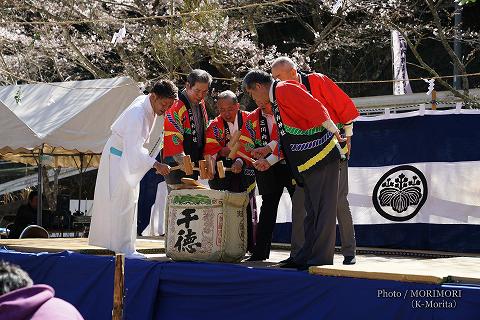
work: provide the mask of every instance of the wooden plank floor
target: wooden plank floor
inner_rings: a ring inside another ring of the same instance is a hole
[[[332,266],[310,267],[310,273],[315,274],[329,276],[338,276],[359,278],[393,280],[408,282],[433,283],[454,282],[471,283],[480,284],[480,258],[476,257],[458,257],[431,259],[410,258],[396,257],[383,257],[368,255],[357,257],[357,264],[351,266],[338,263]]]
[[[369,254],[357,255],[357,264],[349,266],[342,265],[343,256],[336,254],[334,260],[334,266],[310,267],[310,273],[318,275],[390,280],[425,283],[459,282],[480,284],[480,257],[476,256],[453,257],[432,259],[432,258],[383,256]],[[88,238],[52,238],[48,239],[14,239],[0,240],[0,247],[4,246],[8,249],[24,252],[59,252],[68,250],[86,254],[107,255],[113,255],[113,252],[103,248],[88,245]],[[136,241],[137,250],[147,255],[148,260],[165,261],[170,261],[165,255],[164,239],[157,237],[142,237]],[[286,246],[271,251],[269,260],[262,262],[241,262],[244,266],[267,268],[279,268],[279,262],[289,257],[289,251]]]
[[[88,244],[88,238],[51,238],[47,239],[10,239],[0,240],[0,246],[4,246],[8,249],[23,252],[32,252],[36,253],[41,252],[59,252],[67,250],[81,253],[101,255],[113,255],[113,252],[102,247],[92,246]],[[155,239],[147,238],[137,239],[136,246],[138,251],[147,254],[165,253],[164,240],[157,238]]]
[[[480,284],[480,257],[461,257],[439,258],[435,259],[429,258],[420,258],[367,255],[357,255],[357,263],[354,265],[343,265],[343,256],[340,254],[335,254],[334,261],[334,265],[330,266],[315,267],[311,267],[309,272],[315,275],[348,277],[368,279],[389,280],[409,282],[438,284],[446,282],[453,282],[473,284]],[[242,262],[241,265],[260,268],[279,268],[279,261],[289,258],[289,250],[280,250],[276,249],[271,251],[269,260],[259,262]],[[171,261],[165,254],[153,254],[148,256],[149,260],[164,261]],[[284,269],[294,272],[298,272],[294,269]]]

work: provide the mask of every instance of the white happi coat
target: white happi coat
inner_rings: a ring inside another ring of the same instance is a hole
[[[107,248],[118,253],[132,254],[135,250],[135,246],[137,223],[137,205],[139,193],[139,185],[140,181],[147,171],[154,166],[155,160],[143,146],[148,140],[156,118],[148,96],[143,95],[135,99],[132,103],[111,126],[112,133],[103,150],[100,162],[96,183],[92,213],[92,218],[89,236],[89,244]]]

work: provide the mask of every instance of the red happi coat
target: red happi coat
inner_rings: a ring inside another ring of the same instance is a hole
[[[221,116],[217,116],[210,124],[207,129],[206,136],[206,144],[204,150],[204,155],[216,155],[216,161],[222,161],[225,167],[227,168],[231,167],[233,161],[224,157],[221,157],[217,155],[219,151],[226,146],[230,139],[230,136],[227,136],[228,126]],[[218,171],[215,175],[214,179],[209,181],[209,184],[212,189],[219,190],[228,190],[234,192],[241,192],[245,191],[249,192],[255,188],[255,175],[253,169],[248,166],[244,166],[242,173],[238,175],[226,172],[226,178],[219,178]],[[248,117],[249,113],[241,110],[239,110],[237,116],[238,130],[240,130]]]
[[[191,155],[191,160],[195,162],[203,158],[203,147],[205,144],[205,137],[202,137],[201,144],[194,140],[198,139],[192,136],[192,125],[193,119],[190,119],[188,111],[189,103],[184,93],[182,92],[179,97],[179,99],[171,108],[166,111],[164,119],[164,136],[163,157],[164,159],[183,152],[187,155]],[[200,106],[202,110],[204,131],[205,132],[207,127],[208,119],[204,101],[202,99]]]
[[[322,166],[326,163],[340,158],[340,147],[337,140],[332,133],[328,131],[323,127],[323,123],[330,119],[327,109],[321,103],[305,90],[303,85],[295,81],[274,82],[274,98],[275,102],[272,107],[279,130],[281,143],[282,148],[295,176],[301,180],[299,174],[303,173],[312,168]]]
[[[225,123],[222,117],[219,115],[211,122],[207,129],[206,134],[206,144],[204,150],[204,155],[216,155],[221,149],[227,145],[229,139],[226,135]],[[244,124],[249,114],[249,113],[245,111],[239,110],[237,117],[240,116],[242,120],[238,119],[239,127],[238,129],[241,130],[242,125]]]
[[[322,103],[315,99],[306,91],[304,86],[298,82],[288,80],[290,81],[282,81],[277,83],[275,93],[276,101],[279,107],[281,117],[284,125],[288,126],[294,129],[298,129],[304,132],[316,128],[320,128],[326,120],[331,119],[327,110]]]
[[[343,135],[344,131],[343,126],[350,123],[360,115],[355,105],[348,95],[341,89],[329,78],[325,75],[318,73],[305,74],[299,73],[302,83],[311,94],[315,98],[321,102],[327,110],[332,120],[340,130]],[[342,153],[347,153],[348,149],[346,142],[340,144],[342,148]]]
[[[242,127],[242,131],[240,139],[241,145],[239,151],[249,157],[251,157],[251,149],[261,147],[272,141],[276,141],[277,145],[272,153],[277,156],[283,159],[283,154],[278,147],[280,143],[278,133],[278,129],[275,120],[273,123],[272,132],[269,138],[264,135],[263,140],[261,129],[268,130],[268,123],[265,122],[263,126],[261,125],[262,113],[261,109],[258,108],[250,114]],[[283,161],[279,161],[272,166],[267,170],[262,172],[255,170],[255,176],[258,189],[260,195],[264,195],[277,192],[282,192],[284,187],[293,185],[293,181],[290,168]],[[237,157],[242,159],[247,165],[251,165],[251,162],[237,152]]]
[[[325,75],[318,73],[312,73],[307,75],[300,73],[302,79],[302,83],[312,95],[315,98],[321,102],[327,110],[333,122],[337,124],[347,124],[351,122],[360,115],[351,98],[329,78]]]
[[[262,136],[260,122],[262,114],[262,110],[258,108],[249,114],[247,118],[242,127],[242,132],[240,138],[240,146],[239,151],[251,158],[251,151],[252,149],[264,146],[271,141],[277,141],[277,145],[275,149],[272,153],[277,156],[283,159],[283,155],[279,148],[279,144],[278,129],[275,122],[273,123],[272,132],[269,141],[262,141]],[[237,154],[237,157],[242,159],[251,165],[251,162],[247,159]],[[266,128],[268,131],[268,124]]]

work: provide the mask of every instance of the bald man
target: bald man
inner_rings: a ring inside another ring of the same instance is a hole
[[[271,71],[274,78],[282,81],[291,80],[301,83],[311,95],[323,104],[327,110],[332,120],[346,137],[346,142],[341,143],[342,151],[344,156],[340,162],[339,184],[337,208],[337,217],[341,239],[342,251],[344,258],[343,264],[356,264],[355,256],[356,246],[355,236],[352,217],[347,197],[348,193],[348,159],[350,155],[351,145],[351,137],[353,134],[353,121],[359,114],[352,100],[333,81],[323,74],[317,73],[306,74],[299,72],[294,62],[289,57],[279,57],[272,64]],[[304,241],[304,227],[303,222],[305,217],[304,198],[305,200],[304,188],[297,186],[292,202],[292,220],[291,257],[293,257],[302,246]],[[292,258],[288,258],[285,262],[290,262]]]

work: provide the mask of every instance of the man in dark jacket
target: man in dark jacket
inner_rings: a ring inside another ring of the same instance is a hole
[[[14,223],[13,227],[9,234],[9,238],[18,239],[21,233],[27,226],[31,225],[36,224],[37,218],[38,195],[38,191],[31,191],[28,197],[28,203],[20,206],[17,212]]]

